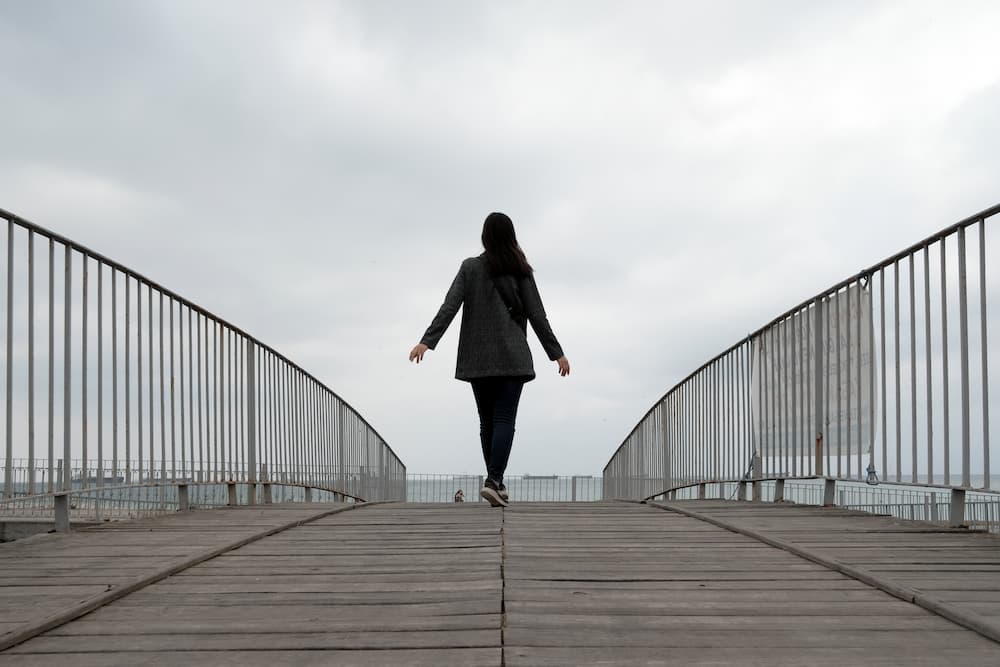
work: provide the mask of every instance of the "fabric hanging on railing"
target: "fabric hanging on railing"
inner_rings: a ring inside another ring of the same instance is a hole
[[[856,284],[823,299],[818,319],[815,303],[767,329],[752,339],[751,403],[754,434],[759,434],[758,452],[765,457],[808,456],[813,455],[817,433],[823,433],[822,454],[836,457],[870,452],[872,446],[871,405],[875,368],[872,346],[872,296],[867,286]],[[816,420],[816,369],[820,371],[822,416]],[[821,357],[817,359],[817,342]]]

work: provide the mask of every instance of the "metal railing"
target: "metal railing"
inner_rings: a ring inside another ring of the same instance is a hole
[[[282,484],[329,491],[345,497],[368,500],[402,500],[406,494],[405,467],[375,429],[343,399],[293,362],[242,330],[123,265],[66,238],[0,209],[0,217],[8,222],[1,256],[4,260],[4,367],[5,395],[2,495],[8,510],[16,500],[38,495],[76,494],[111,487],[245,483],[248,500],[254,502],[259,485]]]
[[[987,281],[987,257],[996,254],[986,223],[1000,212],[1000,204],[965,219],[804,301],[702,365],[670,390],[650,408],[613,454],[604,470],[604,497],[644,499],[699,483],[805,477],[819,477],[875,483],[882,481],[955,489],[963,500],[965,489],[992,489],[990,431],[988,295],[996,296],[997,283]]]
[[[597,501],[602,500],[602,482],[600,476],[584,475],[565,476],[549,475],[507,475],[504,479],[511,502],[574,502]],[[407,502],[455,502],[456,492],[461,491],[465,502],[484,502],[478,494],[485,478],[481,475],[441,474],[407,474]]]

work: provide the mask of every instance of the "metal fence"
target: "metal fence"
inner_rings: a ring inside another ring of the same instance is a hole
[[[989,339],[988,296],[995,296],[999,286],[986,275],[988,259],[997,251],[987,223],[1000,212],[1000,204],[965,219],[804,301],[702,365],[654,404],[616,450],[604,470],[604,497],[642,499],[701,482],[778,479],[816,476],[875,483],[886,481],[954,489],[960,494],[971,488],[991,489],[995,478],[991,470]]]
[[[0,255],[4,260],[4,371],[5,393],[2,495],[6,505],[37,494],[81,494],[111,486],[213,485],[243,483],[252,502],[259,484],[281,484],[320,489],[364,500],[404,499],[406,492],[405,466],[372,426],[338,395],[288,359],[235,326],[117,262],[1,209],[8,230]]]
[[[584,475],[566,476],[548,475],[507,475],[504,480],[511,502],[561,502],[598,501],[602,499],[602,482],[600,476]],[[478,494],[485,478],[481,475],[439,474],[408,474],[407,479],[407,502],[455,502],[456,496],[460,490],[464,502],[484,502]]]

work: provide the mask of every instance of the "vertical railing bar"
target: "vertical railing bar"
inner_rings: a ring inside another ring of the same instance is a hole
[[[318,425],[318,406],[319,390],[317,385],[314,381],[308,380],[310,387],[310,398],[309,403],[312,440],[312,445],[311,449],[312,453],[311,460],[312,476],[314,485],[319,483],[319,473],[318,462],[320,459],[320,443]]]
[[[124,337],[125,341],[124,358],[124,394],[125,416],[124,426],[125,444],[125,471],[126,483],[131,484],[132,480],[131,447],[131,388],[130,373],[131,365],[130,361],[131,357],[130,343],[131,337],[130,325],[131,305],[131,299],[130,288],[131,280],[127,274],[123,274],[125,283],[124,296],[125,316]]]
[[[170,296],[168,300],[169,316],[169,372],[171,443],[171,479],[176,483],[177,477],[176,427],[175,394],[175,342],[174,299]],[[183,390],[183,374],[181,378],[182,392]],[[183,459],[183,441],[181,451]],[[183,409],[183,396],[181,400]],[[182,425],[182,438],[183,436],[183,423]],[[161,294],[161,305],[162,303],[162,292]]]
[[[875,351],[874,332],[874,314],[872,290],[873,273],[868,276],[868,287],[869,291],[868,300],[869,323],[868,330],[869,374],[868,372],[869,384],[869,469],[874,471],[875,465],[875,436],[876,432],[875,415],[875,362],[874,355]]]
[[[797,322],[796,327],[799,376],[797,383],[799,387],[799,414],[797,438],[798,442],[799,458],[797,469],[799,475],[807,475],[811,449],[809,435],[810,429],[810,416],[808,410],[810,395],[810,366],[808,356],[810,321],[808,305],[796,314]]]
[[[836,312],[835,319],[837,344],[836,345],[836,362],[837,366],[836,379],[836,390],[837,398],[836,403],[837,439],[836,443],[837,451],[837,477],[842,478],[843,441],[842,436],[843,413],[842,396],[843,392],[842,373],[842,358],[844,345],[842,344],[841,331],[841,308],[842,294],[838,291],[835,295]],[[844,293],[849,303],[849,290]],[[828,468],[828,475],[832,473]]]
[[[197,481],[203,481],[205,469],[205,433],[203,419],[202,398],[203,376],[204,378],[205,392],[207,396],[207,369],[204,377],[202,371],[202,323],[203,317],[199,312],[196,316],[197,364],[197,412],[198,434],[198,470]]]
[[[54,240],[49,237],[48,244],[48,377],[48,395],[47,408],[48,430],[47,434],[48,464],[47,476],[48,480],[47,490],[50,494],[55,491],[54,452],[54,431],[55,427],[54,416],[54,284]]]
[[[831,321],[831,298],[827,295],[824,309],[824,329],[825,335],[823,348],[824,362],[824,372],[823,439],[822,443],[824,462],[824,475],[832,475],[830,451],[831,447],[830,428],[830,411],[832,403],[832,396],[831,383],[833,376],[831,372],[831,367],[833,356],[832,350]]]
[[[752,363],[752,344],[751,339],[747,338],[743,350],[742,360],[740,366],[741,401],[743,418],[743,426],[742,430],[745,443],[741,465],[746,465],[746,460],[751,459],[757,451],[760,441],[754,442],[754,437],[752,419],[752,389],[751,385]]]
[[[213,444],[213,464],[212,469],[213,481],[220,481],[224,464],[222,461],[224,442],[220,443],[220,424],[222,405],[222,391],[220,377],[222,373],[221,366],[223,355],[222,347],[221,324],[213,320],[212,327],[212,337],[213,373],[212,388],[213,392],[212,401],[213,420],[212,418],[213,430],[212,438]]]
[[[752,444],[747,453],[751,456],[758,452],[764,457],[766,446],[764,442],[764,437],[767,413],[767,406],[765,402],[765,376],[763,367],[764,345],[765,334],[757,334],[755,348],[752,337],[749,341],[750,365],[756,362],[757,382],[757,394],[756,409],[758,417],[756,427],[756,442]],[[748,391],[752,391],[753,367],[748,369]],[[751,413],[753,410],[753,396],[750,395]],[[752,422],[750,428],[753,428]]]
[[[959,303],[961,392],[961,427],[962,487],[967,488],[971,487],[970,472],[970,418],[968,328],[967,277],[967,267],[965,233],[965,227],[958,229],[959,295]]]
[[[186,306],[187,318],[188,353],[187,357],[188,369],[188,391],[187,395],[188,401],[188,463],[189,467],[186,472],[185,477],[195,482],[195,444],[194,425],[195,421],[194,398],[195,391],[194,386],[195,379],[193,358],[195,353],[193,342],[193,329],[192,318],[193,310]],[[182,394],[182,443],[183,441],[183,392]]]
[[[846,406],[844,413],[846,420],[844,431],[846,432],[846,442],[840,452],[846,461],[846,477],[851,478],[853,474],[852,439],[852,388],[851,323],[851,298],[852,288],[849,284],[845,291],[845,320],[844,325],[846,329],[845,333],[845,364],[846,376],[844,385]],[[860,302],[860,281],[854,284],[858,293],[856,298]],[[860,396],[856,398],[860,400]]]
[[[35,381],[34,362],[35,354],[34,350],[35,336],[34,322],[35,318],[34,307],[34,230],[28,229],[28,236],[28,466],[28,494],[33,495],[36,491],[36,464],[35,441]]]
[[[235,424],[235,431],[234,435],[235,443],[236,465],[235,463],[237,477],[243,480],[247,480],[247,460],[249,452],[245,447],[245,439],[243,433],[245,425],[244,420],[245,415],[244,406],[245,397],[244,392],[245,353],[242,336],[233,333],[233,360],[235,383],[233,417]]]
[[[941,340],[942,362],[942,410],[943,483],[946,487],[951,485],[950,461],[950,432],[949,393],[950,377],[948,355],[949,350],[948,335],[947,282],[947,270],[946,237],[942,237],[940,243],[941,302],[941,313],[942,321]]]
[[[103,415],[104,411],[103,402],[103,382],[105,371],[103,349],[104,351],[103,328],[103,263],[97,259],[97,385],[98,397],[97,420],[98,427],[97,432],[97,487],[103,487],[105,478],[104,459]]]
[[[187,453],[187,440],[185,430],[186,419],[185,402],[185,379],[184,364],[185,358],[184,335],[184,312],[185,308],[184,303],[177,301],[177,323],[179,386],[180,425],[179,429],[180,435],[181,477],[186,480],[190,478]],[[190,350],[187,357],[190,358]]]
[[[778,349],[778,363],[780,370],[778,381],[778,433],[780,437],[776,440],[780,451],[779,458],[781,468],[778,474],[787,474],[788,468],[788,452],[789,448],[788,435],[788,383],[787,379],[788,367],[788,349],[786,324],[783,319],[777,326]]]
[[[880,346],[881,353],[880,357],[881,369],[881,405],[882,427],[882,475],[886,475],[888,457],[887,452],[888,448],[887,435],[887,398],[886,375],[886,333],[885,310],[885,267],[879,269],[880,301]]]
[[[13,387],[13,272],[14,250],[14,222],[8,219],[7,260],[6,340],[5,393],[5,458],[4,481],[4,499],[13,497]]]
[[[111,299],[112,369],[112,477],[117,480],[118,474],[118,432],[119,428],[118,419],[118,381],[117,308],[117,269],[112,266],[108,268],[111,276]]]
[[[799,377],[797,383],[799,387],[799,415],[797,437],[798,442],[799,458],[797,469],[800,476],[808,474],[812,448],[809,434],[811,430],[811,416],[810,411],[811,387],[810,383],[811,373],[811,366],[809,357],[810,333],[810,308],[806,306],[797,313],[797,323],[796,327],[798,343],[797,347],[798,357]]]
[[[295,455],[295,465],[298,482],[303,482],[308,479],[305,469],[305,442],[306,440],[304,418],[304,391],[305,389],[303,376],[296,369],[292,371],[295,381],[295,445],[294,449]]]
[[[163,483],[166,478],[166,452],[165,405],[164,350],[164,293],[159,290],[159,315],[157,320],[159,345],[159,402],[160,424],[160,439],[161,443],[159,481]]]
[[[893,315],[895,319],[895,342],[894,347],[896,359],[896,482],[903,482],[903,425],[901,384],[899,370],[899,260],[893,263],[893,299]]]
[[[778,437],[779,432],[778,425],[778,402],[779,386],[777,380],[778,357],[780,350],[778,344],[777,325],[773,325],[768,333],[770,351],[768,355],[770,370],[770,395],[769,399],[770,407],[770,426],[768,438],[768,469],[772,474],[776,472],[779,442]]]
[[[71,246],[65,244],[64,267],[64,357],[63,361],[64,379],[63,466],[62,490],[67,491],[71,489],[72,458],[71,453],[71,350],[72,345],[71,334],[71,308],[72,298],[71,294],[72,278],[72,251]]]
[[[88,424],[87,384],[88,358],[88,271],[89,260],[86,254],[81,254],[82,277],[81,284],[82,305],[81,332],[81,449],[82,458],[81,473],[81,486],[88,487],[88,440],[87,436]]]
[[[918,456],[917,445],[917,397],[916,378],[917,374],[916,359],[916,327],[915,304],[915,264],[914,255],[912,252],[909,256],[909,286],[910,308],[910,321],[909,325],[910,335],[910,365],[911,405],[911,482],[915,484],[918,480],[917,462]]]
[[[258,424],[256,419],[259,408],[258,404],[257,381],[257,354],[256,347],[251,340],[240,337],[240,347],[242,351],[240,366],[240,411],[241,423],[244,418],[243,405],[244,397],[247,402],[246,409],[246,435],[245,478],[248,483],[255,484],[257,480],[257,471]]]
[[[287,474],[291,466],[291,417],[290,413],[291,409],[290,391],[291,387],[290,378],[290,368],[287,364],[281,363],[279,371],[282,395],[280,408],[282,441],[281,446],[281,460],[283,472]]]
[[[823,297],[819,297],[815,300],[814,311],[814,322],[811,333],[814,347],[813,372],[812,382],[814,386],[812,395],[814,417],[810,436],[811,440],[809,444],[815,446],[816,438],[822,443],[825,436],[826,426],[824,419],[824,379],[828,372],[828,368],[824,365],[826,347],[823,335],[823,321],[826,310]],[[826,469],[822,468],[823,462],[823,450],[817,450],[810,469],[813,474],[826,474]]]
[[[925,345],[925,362],[927,413],[926,418],[927,458],[927,484],[934,484],[933,414],[933,388],[931,325],[930,276],[930,245],[924,247],[923,255],[924,263],[924,269]]]
[[[155,444],[154,387],[153,381],[154,369],[153,361],[154,357],[153,336],[153,302],[152,285],[147,283],[148,348],[148,369],[149,427],[149,437],[148,478],[151,482],[155,477]]]
[[[799,457],[797,426],[798,418],[798,384],[795,379],[797,370],[799,370],[796,357],[797,345],[799,338],[794,314],[786,320],[787,331],[786,336],[786,342],[787,354],[790,359],[789,372],[789,385],[791,397],[790,410],[790,421],[787,430],[791,437],[787,450],[790,456],[790,465],[786,466],[789,473],[796,475],[798,470],[797,464]]]
[[[722,478],[730,478],[735,476],[737,467],[735,463],[736,459],[735,450],[737,446],[737,440],[735,432],[741,423],[736,413],[734,376],[737,371],[735,364],[739,348],[725,357],[725,365],[724,386],[726,405],[726,433],[725,467]]]
[[[138,482],[142,484],[144,477],[144,449],[143,426],[143,402],[142,345],[142,285],[136,278],[136,310],[137,332],[136,338],[137,390],[137,444],[136,448],[137,454]]]
[[[871,285],[864,286],[859,278],[857,283],[856,324],[856,338],[858,354],[856,359],[857,393],[857,429],[856,433],[858,445],[857,454],[857,479],[864,479],[863,448],[863,421],[862,408],[863,388],[862,365],[863,350],[862,333],[862,323],[864,308],[863,301],[866,297],[866,291]],[[869,396],[869,404],[874,397]]]
[[[227,422],[228,426],[227,443],[229,454],[229,479],[235,479],[236,472],[234,468],[237,462],[238,456],[235,439],[235,409],[233,404],[235,391],[234,380],[235,352],[234,345],[235,341],[233,331],[227,327],[225,341],[227,350],[226,354],[227,372],[226,390]]]
[[[985,218],[979,221],[979,256],[980,302],[982,397],[983,454],[983,488],[991,489],[990,468],[989,400],[988,354],[986,283],[985,234]]]

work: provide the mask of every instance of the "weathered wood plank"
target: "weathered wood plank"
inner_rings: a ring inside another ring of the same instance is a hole
[[[41,654],[0,654],[0,665],[7,667],[61,667],[69,664],[75,667],[133,667],[137,665],[155,665],[159,667],[189,667],[193,665],[206,665],[224,667],[274,667],[278,665],[294,665],[298,667],[383,667],[387,665],[405,665],[415,667],[466,667],[473,665],[488,667],[501,667],[501,648],[469,649],[365,650],[299,650],[249,651],[238,648],[216,651],[186,651],[175,648],[161,652],[112,652]]]

